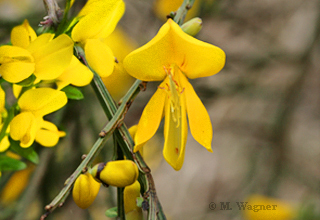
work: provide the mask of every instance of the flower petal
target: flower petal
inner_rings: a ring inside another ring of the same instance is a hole
[[[135,135],[134,140],[135,143],[134,152],[137,152],[142,147],[144,143],[150,139],[156,132],[159,126],[163,116],[164,107],[166,96],[167,95],[165,90],[160,88],[158,88],[154,95],[152,97],[147,104],[144,109],[138,125],[138,128]],[[165,82],[164,81],[159,87],[165,86]]]
[[[30,44],[28,48],[27,48],[30,53],[33,54],[33,53],[41,48],[50,42],[54,38],[54,34],[49,33],[45,33],[43,34],[38,37],[33,41]]]
[[[170,19],[166,22],[170,25],[170,29],[173,33],[172,34],[174,37],[174,50],[175,62],[186,75],[187,77],[192,79],[196,78],[209,76],[213,75],[217,73],[224,67],[225,63],[225,55],[224,51],[217,47],[199,40],[183,32],[181,28],[175,22]]]
[[[191,133],[195,140],[206,148],[210,152],[212,152],[211,146],[213,135],[213,131],[211,121],[206,109],[201,101],[195,92],[192,86],[184,76],[180,78],[182,87],[185,88],[183,94],[184,92],[186,102],[186,106],[188,117],[190,129]]]
[[[16,83],[21,81],[27,78],[33,73],[35,69],[35,65],[34,60],[31,54],[26,50],[22,48],[14,46],[9,46],[5,45],[5,46],[0,47],[0,73],[5,80],[12,83]]]
[[[111,75],[114,69],[115,61],[114,55],[113,54],[111,50],[108,46],[97,39],[91,39],[86,42],[85,47],[85,52],[86,58],[90,67],[95,71],[102,77],[107,77]]]
[[[36,134],[37,130],[39,130],[41,126],[43,119],[40,117],[36,118],[32,113],[28,112],[23,112],[14,117],[10,123],[10,135],[13,140],[20,140],[20,146],[24,148],[31,146],[34,141]]]
[[[73,43],[71,38],[64,34],[59,36],[43,46],[38,50],[36,50],[33,54],[36,64],[36,68],[34,73],[37,78],[44,80],[50,80],[55,79],[62,74],[64,70],[68,67],[71,61],[73,54]]]
[[[18,101],[18,105],[19,105],[22,111],[27,111],[31,112],[36,116],[43,116],[53,112],[63,107],[67,102],[67,97],[64,92],[56,90],[49,88],[39,88],[35,89],[28,90],[24,93],[23,93]]]
[[[12,29],[11,34],[11,41],[12,45],[24,48],[26,49],[29,46],[30,42],[34,41],[37,37],[37,36],[34,30],[32,29],[27,20],[24,20],[23,24],[17,26]]]
[[[112,33],[123,14],[125,9],[125,3],[121,0],[112,0],[104,1],[88,1],[87,3],[79,14],[79,17],[83,16],[73,29],[72,34],[71,33],[72,39],[76,42],[84,42],[88,39],[92,39],[105,38]]]
[[[143,46],[130,53],[124,60],[124,66],[128,73],[134,77],[143,81],[160,81],[167,77],[163,67],[169,67],[173,63],[174,59],[174,48],[172,45],[172,35],[169,33],[170,27],[166,22],[160,29],[157,35],[153,39]]]
[[[37,131],[35,139],[38,143],[45,147],[51,147],[55,146],[58,142],[60,137],[62,137],[66,135],[65,132],[59,131],[56,126],[52,123],[48,121],[43,121],[41,129]]]
[[[88,85],[91,81],[93,77],[93,73],[83,64],[74,56],[73,55],[71,62],[69,66],[57,79],[58,90],[60,90],[64,87],[70,84],[77,86],[83,86]]]
[[[7,135],[5,135],[0,142],[0,152],[4,152],[5,151],[9,148],[10,144],[9,140]]]
[[[188,78],[195,78],[213,75],[220,71],[223,67],[225,63],[225,53],[220,48],[196,39],[183,32],[181,28],[173,20],[169,19],[160,29],[158,33],[150,42],[129,54],[124,60],[124,65],[129,74],[136,78],[145,81],[153,81],[162,80],[165,76],[163,69],[164,65],[167,69],[172,64],[176,64],[186,74]]]
[[[183,164],[185,152],[185,147],[187,139],[188,130],[186,116],[186,109],[185,102],[182,95],[180,96],[181,100],[180,101],[181,106],[175,106],[180,108],[180,112],[179,110],[180,116],[178,120],[175,115],[172,111],[170,97],[166,100],[165,107],[165,114],[164,135],[165,140],[163,152],[164,157],[169,164],[176,170],[180,170]]]

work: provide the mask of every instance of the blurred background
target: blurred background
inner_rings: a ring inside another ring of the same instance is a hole
[[[224,69],[216,75],[191,81],[197,93],[208,110],[214,128],[213,153],[208,152],[194,140],[189,132],[184,165],[181,170],[177,172],[163,160],[162,153],[163,136],[161,127],[158,134],[145,148],[146,160],[150,164],[154,178],[158,195],[168,219],[188,219],[192,220],[205,219],[231,220],[252,219],[320,219],[320,53],[320,0],[315,0],[197,0],[187,19],[199,15],[203,20],[203,27],[197,38],[218,46],[227,53],[227,61]],[[39,151],[41,163],[33,170],[25,181],[30,183],[20,198],[0,206],[0,219],[39,219],[45,205],[50,203],[62,188],[64,182],[81,161],[81,155],[88,152],[107,120],[90,86],[81,90],[85,93],[85,99],[80,101],[71,101],[56,120],[61,122],[61,127],[69,134],[55,147],[50,149],[36,146]],[[122,39],[129,45],[120,42],[119,50],[128,52],[146,43],[155,35],[166,19],[166,15],[171,11],[175,11],[182,1],[162,0],[126,0],[126,12],[119,24],[118,34],[110,44]],[[23,22],[26,17],[35,29],[46,13],[41,0],[0,0],[0,43],[9,43],[11,28]],[[114,189],[100,189],[98,198],[88,210],[77,208],[70,195],[63,207],[53,212],[47,219],[109,219],[103,215],[106,210],[116,205]],[[281,204],[285,207],[281,217],[258,217],[239,210],[236,202],[249,202],[257,204]],[[128,127],[137,124],[142,111],[148,100],[157,88],[158,83],[149,83],[146,91],[139,94],[125,118]],[[110,160],[112,154],[112,144],[110,140],[97,162]],[[77,0],[72,10],[75,15],[86,1]],[[228,201],[232,210],[225,210],[221,204],[227,204]],[[113,95],[121,97],[121,91],[115,91]],[[64,8],[64,1],[59,1],[60,8]],[[217,204],[215,210],[211,203]],[[6,184],[1,179],[3,188]],[[17,210],[17,214],[11,215]]]

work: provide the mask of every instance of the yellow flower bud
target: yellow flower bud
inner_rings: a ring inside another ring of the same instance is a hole
[[[111,161],[105,164],[103,163],[98,164],[94,166],[90,172],[94,177],[96,179],[100,181],[104,184],[122,188],[132,184],[136,181],[139,175],[139,171],[138,168],[134,162],[130,160],[119,160],[117,161]]]
[[[189,35],[194,36],[199,33],[199,32],[202,28],[202,19],[198,17],[196,17],[192,19],[182,25],[181,28],[183,31]]]
[[[99,191],[100,187],[100,183],[94,180],[94,179],[88,172],[80,175],[76,180],[74,184],[73,193],[72,191],[73,198],[78,207],[85,209],[89,207],[92,204],[96,197]]]

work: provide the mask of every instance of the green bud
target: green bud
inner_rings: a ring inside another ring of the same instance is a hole
[[[198,34],[202,27],[202,19],[198,17],[196,17],[192,19],[183,24],[181,27],[182,30],[189,35],[194,36]]]

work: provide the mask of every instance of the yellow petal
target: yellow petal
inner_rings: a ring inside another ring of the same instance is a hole
[[[0,112],[1,114],[4,110],[5,112],[5,93],[0,84]],[[0,117],[1,119],[1,115]]]
[[[174,57],[174,48],[172,44],[172,37],[170,33],[169,34],[170,27],[167,23],[162,26],[158,33],[153,39],[143,46],[135,50],[125,57],[124,62],[124,66],[128,73],[134,77],[143,81],[160,81],[167,77],[163,67],[169,67],[173,63]]]
[[[38,37],[33,41],[30,44],[28,48],[27,48],[30,53],[32,54],[36,51],[41,49],[44,46],[50,42],[54,38],[54,34],[49,33],[45,33],[43,34]]]
[[[100,173],[99,178],[103,183],[113,186],[120,187],[120,188],[125,187],[134,183],[137,179],[139,175],[139,171],[137,166],[133,161],[129,160],[118,160],[116,161],[111,161],[107,163]]]
[[[224,51],[217,47],[199,40],[183,32],[181,28],[173,21],[170,18],[166,23],[170,25],[170,29],[172,32],[174,44],[175,64],[177,64],[181,70],[185,73],[187,77],[192,79],[196,78],[209,76],[213,75],[217,73],[224,67],[225,63],[225,55]]]
[[[67,97],[64,92],[56,90],[49,88],[39,88],[35,89],[28,90],[24,93],[23,93],[18,101],[18,105],[19,105],[22,111],[28,111],[32,112],[35,116],[43,116],[53,112],[63,107],[67,102]]]
[[[18,98],[23,88],[22,86],[15,84],[13,84],[12,88],[14,97],[17,98]]]
[[[88,85],[91,81],[93,77],[93,73],[83,64],[74,56],[73,55],[71,62],[69,66],[57,79],[58,90],[60,90],[66,86],[70,84],[74,85],[75,86],[83,86]]]
[[[145,81],[154,81],[163,80],[166,75],[163,69],[164,67],[169,68],[172,64],[176,64],[189,78],[195,78],[209,76],[215,74],[221,70],[225,63],[225,53],[220,48],[196,39],[183,32],[179,26],[173,20],[169,19],[160,29],[158,33],[150,42],[129,54],[124,60],[124,65],[129,74],[136,78]]]
[[[67,35],[63,34],[54,39],[43,46],[38,50],[36,50],[33,54],[36,64],[34,75],[38,78],[44,80],[50,80],[55,79],[62,74],[64,70],[68,67],[71,61],[73,54],[73,43],[71,39]]]
[[[14,46],[5,46],[7,45],[0,47],[0,73],[3,78],[7,81],[12,83],[16,83],[21,81],[27,78],[33,73],[35,69],[35,65],[34,60],[31,54],[26,50],[22,48]]]
[[[11,41],[12,45],[24,48],[26,49],[29,46],[30,42],[34,41],[37,37],[37,36],[34,30],[32,29],[27,20],[24,20],[23,24],[17,26],[12,29],[11,34]]]
[[[188,130],[186,116],[186,109],[185,102],[182,95],[180,95],[180,106],[175,106],[174,112],[171,104],[173,100],[170,100],[174,97],[170,96],[168,97],[165,104],[165,113],[164,136],[165,140],[163,152],[164,157],[169,164],[176,170],[180,170],[183,164],[185,152],[185,147],[187,139]],[[176,110],[177,112],[179,115],[176,114]]]
[[[210,152],[212,152],[211,146],[213,134],[212,124],[209,116],[203,104],[195,92],[192,86],[184,76],[181,79],[181,84],[183,88],[185,88],[184,92],[186,102],[186,106],[188,117],[190,129],[191,133],[195,140],[206,148]]]
[[[65,132],[59,131],[56,126],[52,123],[48,121],[43,121],[41,129],[37,131],[35,139],[38,143],[45,147],[51,147],[55,146],[58,142],[60,137],[62,137],[66,135]]]
[[[135,181],[134,183],[126,187],[125,186],[124,193],[124,203],[125,213],[127,213],[134,210],[139,209],[138,205],[137,207],[137,201],[136,203],[137,197],[140,197],[140,185],[138,181]]]
[[[145,142],[149,140],[156,132],[159,126],[163,116],[164,108],[165,101],[167,94],[165,90],[160,88],[165,87],[165,82],[163,82],[159,87],[148,103],[145,107],[144,109],[138,125],[138,128],[136,132],[134,140],[135,143],[134,152],[140,151],[139,150]]]
[[[35,117],[32,113],[28,112],[23,112],[14,117],[10,123],[10,135],[13,140],[20,141],[20,146],[24,148],[31,146],[34,141],[36,134],[37,130],[39,130],[41,126],[43,120],[41,117],[35,118]]]
[[[5,151],[9,148],[10,144],[9,140],[7,135],[5,135],[0,142],[0,152],[4,152]]]
[[[73,198],[78,207],[85,209],[89,207],[92,204],[96,197],[99,191],[101,184],[95,181],[93,177],[88,173],[88,172],[84,174],[80,174],[80,175],[76,180],[74,184],[74,187],[72,192]]]
[[[115,59],[111,50],[108,46],[97,39],[91,39],[86,42],[85,47],[85,52],[86,58],[90,67],[95,71],[102,77],[107,77],[111,75],[114,69],[115,61]]]
[[[73,40],[76,42],[84,42],[88,39],[92,39],[105,38],[112,33],[123,14],[125,9],[125,3],[121,0],[114,0],[102,1],[104,0],[96,1],[92,0],[87,3],[79,14],[79,17],[83,16],[74,28],[71,35]]]

